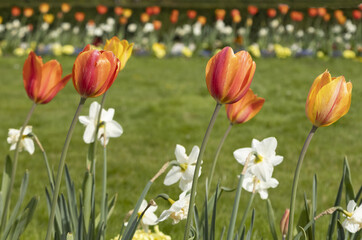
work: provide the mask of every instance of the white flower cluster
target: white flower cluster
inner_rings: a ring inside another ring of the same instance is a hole
[[[26,151],[30,153],[28,154],[33,154],[35,149],[34,147],[34,143],[32,137],[30,136],[32,133],[32,126],[26,126],[23,132],[20,143],[19,148],[20,153],[24,148],[25,150]],[[19,130],[17,129],[10,128],[8,132],[8,136],[7,141],[10,145],[10,150],[14,150],[16,149],[16,145],[20,136],[20,128]]]
[[[272,178],[272,174],[275,166],[279,165],[283,161],[283,157],[276,154],[277,140],[273,137],[269,137],[260,142],[259,140],[253,139],[251,148],[241,148],[234,151],[234,157],[240,164],[245,165],[248,160],[247,167],[242,185],[245,190],[251,192],[259,192],[261,199],[267,199],[268,195],[267,188],[275,188],[280,183],[274,178]]]

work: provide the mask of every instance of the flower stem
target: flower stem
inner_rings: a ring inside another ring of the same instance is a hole
[[[3,213],[1,221],[1,230],[4,230],[6,224],[7,218],[7,211],[9,207],[11,198],[11,195],[14,183],[16,172],[20,148],[20,144],[22,139],[22,136],[26,126],[28,123],[34,110],[37,105],[34,101],[32,106],[27,115],[22,127],[21,128],[19,133],[19,137],[17,141],[15,150],[14,155],[13,163],[10,181],[8,190],[6,194],[6,196]]]
[[[234,124],[230,123],[221,141],[220,142],[216,152],[214,158],[211,170],[209,174],[208,183],[208,189],[207,187],[208,193],[209,193],[212,182],[213,177],[215,169],[219,154],[224,143],[224,142],[228,135],[233,125]]]
[[[99,229],[102,231],[101,238],[101,239],[105,239],[106,228],[107,216],[107,205],[106,200],[107,176],[107,150],[106,145],[104,145],[103,150],[103,168],[102,191],[101,208],[102,206],[101,213],[101,222],[103,222],[103,230]],[[104,142],[106,141],[104,138]]]
[[[188,240],[191,227],[191,221],[193,217],[194,211],[195,198],[198,179],[202,159],[207,143],[210,134],[215,122],[217,116],[220,109],[222,105],[221,103],[217,103],[215,107],[215,109],[211,118],[207,129],[204,136],[202,144],[201,144],[199,156],[198,156],[194,173],[191,191],[190,200],[187,218],[184,235],[184,240]]]
[[[238,233],[238,235],[241,235],[242,230],[246,220],[246,218],[250,210],[253,200],[255,196],[255,192],[253,191],[252,195],[250,197],[247,207],[245,209],[241,222],[239,226]]]
[[[313,126],[306,139],[300,154],[295,172],[294,177],[292,189],[291,201],[290,208],[289,222],[288,227],[288,231],[287,240],[291,240],[293,233],[293,224],[294,218],[295,204],[297,188],[302,164],[307,150],[311,140],[313,136],[317,129],[317,127],[313,125]]]
[[[50,240],[52,231],[53,229],[55,213],[55,210],[59,193],[61,181],[61,179],[64,167],[67,153],[71,138],[81,110],[86,100],[86,98],[81,97],[78,107],[76,111],[69,129],[65,141],[61,155],[57,172],[55,187],[53,194],[51,208],[49,220],[47,229],[46,240]]]

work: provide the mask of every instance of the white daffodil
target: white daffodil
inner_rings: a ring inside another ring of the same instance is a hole
[[[243,180],[242,186],[246,191],[251,192],[255,192],[259,193],[260,197],[263,199],[267,199],[268,197],[268,193],[267,189],[270,188],[275,188],[278,186],[279,182],[274,178],[270,178],[266,181],[259,180],[256,176],[250,173],[246,173]]]
[[[31,154],[33,154],[35,149],[33,139],[28,135],[32,133],[32,126],[26,126],[23,132],[22,138],[20,142],[19,151],[21,151],[24,149]],[[10,145],[11,143],[10,150],[14,150],[16,149],[16,145],[19,138],[20,132],[20,130],[10,128],[8,132],[8,136],[7,141]]]
[[[362,203],[358,208],[356,203],[354,200],[350,200],[347,206],[347,210],[348,214],[346,212],[347,217],[342,224],[343,227],[348,231],[352,233],[355,233],[359,231],[362,227]]]
[[[168,218],[174,219],[173,220],[173,224],[176,224],[182,220],[186,219],[188,214],[190,198],[190,194],[185,191],[180,194],[179,198],[180,199],[175,202],[173,202],[171,207],[167,210],[163,211],[157,221],[158,222],[164,221]]]
[[[173,184],[179,181],[179,186],[182,191],[186,191],[191,189],[193,177],[195,169],[195,165],[200,151],[198,146],[194,146],[189,156],[186,155],[186,151],[183,146],[176,144],[175,154],[176,158],[179,165],[177,166],[173,166],[166,176],[164,182],[164,184],[168,186]],[[199,177],[201,174],[201,166],[200,168]]]
[[[264,182],[268,182],[272,175],[274,166],[278,165],[283,161],[283,157],[276,154],[275,150],[277,146],[277,141],[275,137],[270,137],[261,141],[261,142],[255,139],[252,140],[252,148],[244,148],[238,149],[234,151],[234,157],[240,164],[244,165],[250,153],[250,160],[248,164],[247,171],[249,171],[259,179]]]
[[[113,120],[115,109],[111,108],[107,110],[102,109],[97,139],[101,141],[102,145],[107,144],[110,138],[115,138],[121,136],[123,132],[123,130],[120,124]],[[82,124],[86,126],[86,128],[83,137],[84,142],[88,144],[94,142],[95,133],[96,129],[98,116],[100,108],[100,104],[94,101],[90,106],[89,112],[89,116],[79,116],[79,120]]]
[[[143,229],[147,232],[148,230],[148,226],[157,224],[157,219],[158,219],[154,212],[157,210],[157,206],[150,206],[146,211],[144,210],[147,208],[148,204],[146,200],[143,200],[141,205],[138,211],[138,216],[141,216],[141,214],[145,211],[145,212],[143,216],[141,220],[141,225]]]

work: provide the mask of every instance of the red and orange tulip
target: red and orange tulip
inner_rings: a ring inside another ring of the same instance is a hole
[[[229,119],[232,124],[239,124],[244,123],[248,121],[254,117],[261,109],[265,101],[265,99],[260,97],[257,97],[257,95],[253,93],[253,91],[249,88],[248,92],[238,101],[232,104],[225,104],[228,119]]]
[[[215,12],[216,20],[224,20],[226,12],[224,9],[216,9]]]
[[[54,60],[51,60],[43,64],[42,58],[38,56],[33,52],[30,52],[24,64],[23,69],[23,80],[25,89],[30,99],[32,99],[35,103],[40,104],[45,104],[52,100],[56,95],[66,84],[69,80],[71,76],[70,74],[62,79],[62,68],[58,61]]]
[[[140,16],[140,21],[143,23],[145,23],[149,21],[150,17],[147,13],[142,13]]]
[[[187,17],[190,19],[195,19],[197,15],[197,12],[194,10],[187,10]]]
[[[286,4],[279,4],[278,7],[279,10],[282,15],[286,15],[287,14],[289,10],[289,6]]]
[[[153,22],[154,30],[156,30],[157,31],[158,29],[159,31],[162,26],[162,22],[158,20],[154,20]]]
[[[116,7],[114,8],[114,12],[117,16],[121,16],[123,12],[123,8],[121,7]]]
[[[362,17],[362,12],[359,10],[353,10],[352,13],[353,18],[356,20],[360,20]]]
[[[172,11],[170,17],[170,22],[174,24],[178,22],[179,12],[179,11],[175,9],[173,10]]]
[[[313,84],[310,89],[306,103],[306,114],[310,121],[317,127],[321,127],[328,126],[335,122],[349,111],[351,100],[352,82],[346,82],[344,76],[334,77],[332,78],[329,72],[325,71],[315,79]]]
[[[291,19],[294,21],[298,22],[302,21],[304,16],[302,12],[296,11],[292,11],[290,14]]]
[[[132,53],[134,43],[129,44],[127,40],[123,40],[121,41],[118,37],[114,36],[109,40],[107,40],[105,46],[104,45],[104,50],[113,52],[115,56],[121,61],[120,70],[122,70],[125,66]]]
[[[207,21],[206,17],[204,16],[199,16],[197,20],[197,23],[198,21],[201,25],[205,25]]]
[[[310,17],[314,18],[315,17],[318,15],[318,9],[313,7],[312,7],[308,9],[308,13]]]
[[[31,8],[27,7],[28,8],[24,8],[23,13],[24,16],[28,18],[32,16],[34,12],[35,11]]]
[[[96,9],[98,13],[98,14],[102,15],[106,14],[108,10],[107,6],[103,5],[97,5]]]
[[[123,9],[123,17],[127,18],[127,19],[131,17],[133,12],[131,11],[133,10],[126,8],[128,9]]]
[[[20,8],[15,6],[16,7],[12,7],[11,11],[11,15],[14,17],[18,17],[21,13],[21,9]]]
[[[118,58],[110,51],[99,51],[95,49],[92,49],[90,45],[87,45],[83,50],[77,57],[74,63],[72,72],[73,84],[78,93],[84,98],[95,97],[99,96],[105,93],[113,83],[118,74],[120,67],[120,62]]]
[[[209,91],[213,98],[220,103],[225,104],[230,104],[238,101],[247,93],[254,75],[256,65],[253,61],[249,53],[245,51],[241,51],[235,54],[231,47],[225,47],[208,61],[206,68],[206,83]]]
[[[77,22],[83,22],[85,18],[85,14],[82,12],[76,12],[74,16],[74,18],[75,18]]]
[[[43,17],[44,22],[48,23],[49,24],[53,23],[54,19],[54,15],[52,14],[44,14]]]
[[[320,7],[316,10],[318,11],[318,15],[322,17],[324,17],[327,13],[327,12],[326,8],[322,7]]]
[[[277,13],[275,9],[274,8],[270,8],[267,10],[267,14],[269,18],[274,18],[275,17]]]
[[[71,10],[71,6],[67,3],[62,3],[61,5],[61,9],[63,13],[67,13]]]
[[[249,14],[253,16],[257,14],[258,12],[258,8],[257,7],[253,5],[249,5],[247,8]]]

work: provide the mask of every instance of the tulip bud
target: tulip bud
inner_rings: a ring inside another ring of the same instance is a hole
[[[208,89],[213,98],[220,103],[230,104],[239,100],[247,93],[254,75],[256,65],[253,61],[249,53],[245,51],[241,51],[235,54],[231,47],[225,47],[208,61],[206,68],[206,81]]]
[[[113,52],[116,57],[120,60],[120,70],[122,70],[125,66],[132,53],[134,43],[130,44],[129,44],[127,40],[122,40],[122,41],[115,36],[110,39],[112,40],[107,40],[105,45],[104,48],[105,51],[109,51]]]
[[[70,74],[62,79],[62,68],[58,61],[54,60],[51,60],[43,64],[42,58],[38,56],[33,52],[30,52],[24,64],[23,69],[23,80],[25,89],[30,99],[32,99],[35,103],[40,104],[45,104],[52,100],[56,95],[66,84],[69,80],[71,76]]]
[[[344,76],[341,76],[332,78],[329,72],[325,71],[315,79],[313,84],[310,89],[306,103],[306,114],[310,121],[317,127],[321,127],[328,126],[335,122],[349,111],[351,100],[352,82],[346,82]]]
[[[289,217],[290,211],[289,209],[286,209],[284,214],[280,222],[280,228],[283,238],[284,240],[288,232]]]
[[[238,101],[232,104],[225,104],[228,119],[229,119],[232,124],[239,124],[244,123],[248,121],[254,117],[261,109],[265,101],[265,99],[257,96],[250,88],[247,93]]]
[[[73,82],[75,88],[80,95],[85,98],[92,97],[96,97],[101,95],[106,92],[113,83],[118,74],[120,67],[120,62],[116,56],[110,51],[99,51],[91,48],[88,44],[81,53],[77,57],[74,63],[73,68],[72,74]]]

